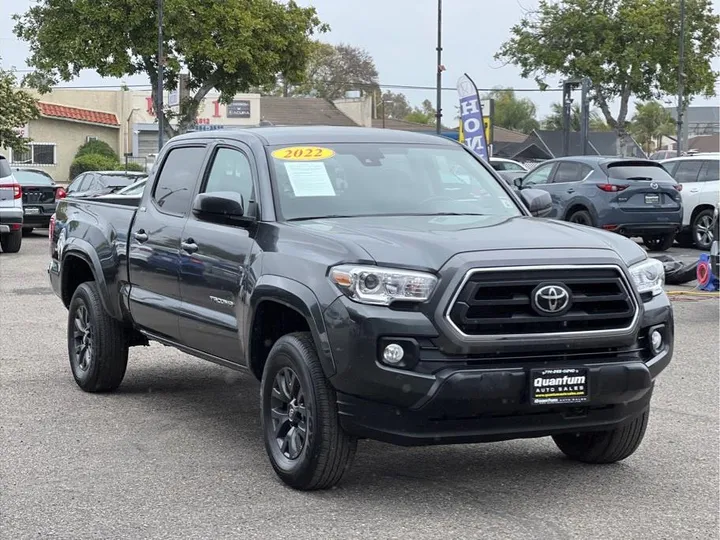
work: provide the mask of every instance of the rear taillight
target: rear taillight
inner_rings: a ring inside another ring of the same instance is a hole
[[[678,192],[681,192],[683,188],[683,185],[681,184],[677,184],[673,186]]]
[[[53,249],[52,244],[56,222],[56,216],[54,212],[50,217],[48,229],[48,234],[50,242],[50,246],[51,256]]]
[[[11,183],[13,184],[0,184],[0,189],[12,189],[13,191],[13,199],[20,199],[22,196],[22,189],[20,184],[16,183]]]
[[[67,193],[65,189],[61,187],[57,187],[55,193],[55,200],[58,201],[66,197]]]
[[[605,184],[597,184],[598,188],[606,192],[618,192],[622,191],[628,187],[627,185]]]

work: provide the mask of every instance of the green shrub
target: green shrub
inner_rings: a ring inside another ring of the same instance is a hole
[[[103,155],[93,154],[85,154],[74,159],[70,167],[69,175],[70,181],[83,172],[91,171],[108,170],[115,170],[118,168],[118,164],[117,160]]]
[[[110,158],[117,162],[119,159],[116,153],[108,143],[100,140],[91,140],[80,146],[74,158],[78,158],[85,155],[98,155]]]
[[[139,163],[133,162],[129,162],[126,164],[121,162],[117,168],[119,170],[128,171],[145,172],[145,167]]]

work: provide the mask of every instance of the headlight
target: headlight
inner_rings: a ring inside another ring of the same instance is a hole
[[[640,294],[644,293],[651,292],[653,297],[662,293],[665,280],[665,273],[663,264],[655,259],[649,258],[628,268],[635,284]]]
[[[437,278],[431,274],[406,270],[366,266],[343,265],[332,268],[329,274],[330,280],[352,299],[365,304],[388,305],[396,301],[421,302],[428,300],[437,283]]]

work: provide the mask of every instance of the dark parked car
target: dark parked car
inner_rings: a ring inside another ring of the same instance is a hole
[[[670,248],[682,225],[683,211],[680,186],[668,173],[660,162],[642,159],[612,158],[597,156],[562,157],[547,161],[535,168],[523,178],[514,181],[519,189],[533,188],[548,191],[553,199],[553,208],[549,217],[600,228],[630,237],[642,237],[647,248],[653,251],[664,251]]]
[[[529,188],[516,195],[471,149],[434,135],[368,128],[287,127],[192,133],[173,138],[164,146],[145,189],[132,206],[129,197],[66,199],[59,204],[51,233],[49,279],[68,310],[67,338],[70,368],[79,387],[88,392],[114,391],[124,379],[130,346],[157,341],[229,368],[247,371],[260,380],[261,432],[271,465],[284,482],[301,490],[333,487],[350,467],[359,437],[403,445],[466,443],[550,436],[569,458],[588,463],[612,463],[629,457],[642,442],[656,379],[672,359],[674,336],[673,309],[663,288],[663,265],[631,240],[598,229],[534,218],[551,207],[549,195]],[[237,398],[253,404],[258,397],[254,392]]]
[[[67,195],[77,198],[80,197],[90,197],[110,194],[115,193],[143,178],[147,177],[147,173],[124,171],[93,171],[80,174],[69,185],[67,191]]]
[[[51,217],[55,211],[58,201],[66,196],[66,190],[55,182],[47,172],[37,169],[13,168],[13,174],[15,178],[22,187],[22,195],[24,219],[23,224],[23,232],[30,232],[35,228],[47,228]]]

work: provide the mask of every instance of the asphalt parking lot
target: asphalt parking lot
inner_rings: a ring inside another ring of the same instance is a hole
[[[297,493],[281,485],[267,461],[259,428],[258,383],[253,379],[158,345],[132,349],[125,382],[114,395],[90,395],[78,390],[70,374],[66,349],[66,310],[51,291],[46,274],[48,251],[45,230],[25,239],[20,254],[0,254],[0,538],[127,539],[162,538],[544,538],[718,538],[719,327],[717,298],[676,297],[676,351],[674,360],[657,382],[650,422],[644,443],[635,455],[620,464],[590,467],[565,460],[550,440],[540,439],[481,445],[408,449],[361,441],[354,467],[337,489],[320,493]],[[689,261],[698,252],[674,250]]]

